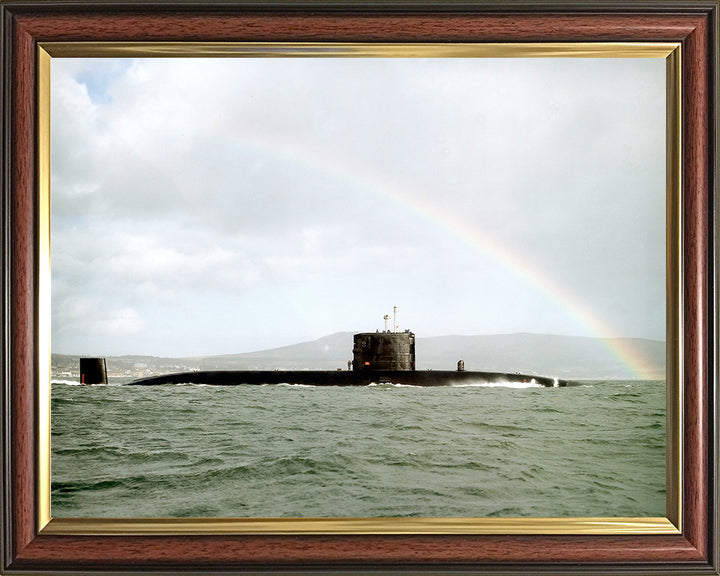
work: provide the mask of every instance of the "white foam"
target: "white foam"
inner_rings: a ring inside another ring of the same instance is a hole
[[[112,387],[123,386],[124,384],[120,382],[98,383],[88,384],[84,384],[78,381],[62,380],[57,380],[53,379],[50,384],[60,384],[72,386],[97,387]]]
[[[317,387],[316,385],[306,384],[284,382],[283,382],[282,383],[278,383],[278,385],[283,386],[302,388],[313,388]]]
[[[203,383],[187,382],[178,382],[173,384],[176,386],[183,386],[202,387],[215,387],[215,385],[207,384]]]
[[[480,381],[460,384],[453,384],[452,387],[501,387],[519,389],[536,388],[540,388],[544,387],[533,378],[528,382],[522,382],[505,380],[501,381],[487,382]]]
[[[411,385],[406,384],[385,381],[381,382],[371,382],[366,386],[371,387],[375,387],[379,386],[388,387],[394,387],[398,388],[403,387],[423,388],[423,386]]]
[[[75,380],[74,380],[73,380],[52,379],[50,384],[57,384],[74,385],[72,386],[78,385],[82,385],[79,381]]]

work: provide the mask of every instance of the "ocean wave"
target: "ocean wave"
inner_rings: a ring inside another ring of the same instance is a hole
[[[425,388],[425,386],[412,385],[408,384],[399,383],[391,382],[383,381],[385,382],[371,382],[365,387],[377,387],[390,389],[393,388]]]
[[[453,384],[450,386],[454,388],[473,387],[494,388],[499,387],[519,389],[536,388],[543,388],[544,386],[536,381],[534,378],[528,382],[504,381],[496,381],[492,382],[484,381],[478,381],[459,384]]]
[[[95,387],[106,387],[121,386],[125,384],[121,382],[96,383],[90,384],[84,384],[79,381],[75,380],[51,379],[51,384],[65,385],[72,386]]]
[[[183,387],[189,386],[198,387],[212,387],[213,385],[203,383],[185,382],[177,382],[179,383],[169,384],[174,386]]]
[[[314,388],[319,387],[321,386],[309,384],[292,383],[290,382],[282,382],[284,383],[279,383],[276,385],[281,386],[287,387],[304,388]]]
[[[55,516],[183,516],[196,514],[254,516],[487,516],[492,515],[657,516],[665,510],[665,385],[626,389],[623,382],[589,383],[587,388],[570,393],[502,388],[484,388],[488,382],[474,381],[468,390],[452,388],[404,391],[394,384],[376,383],[374,388],[325,387],[322,391],[297,391],[290,383],[271,392],[251,386],[225,387],[148,388],[129,386],[107,390],[77,389],[59,383],[52,391],[52,508]],[[638,391],[643,393],[635,397],[613,397]]]
[[[204,471],[200,474],[204,481],[228,481],[242,479],[251,480],[274,481],[278,479],[329,474],[333,475],[344,474],[352,467],[355,460],[349,457],[336,454],[321,458],[316,458],[299,455],[286,456],[268,461],[255,461],[229,466],[211,468]]]
[[[129,463],[150,462],[183,462],[189,460],[190,456],[184,452],[161,450],[150,450],[140,451],[117,447],[91,446],[84,447],[59,449],[55,450],[54,454],[61,456],[91,458],[95,458],[99,460],[113,460],[121,458]]]
[[[141,485],[146,481],[146,477],[142,476],[123,479],[103,480],[84,482],[52,482],[52,493],[63,494],[89,491],[97,491],[120,487],[128,487],[132,485]]]
[[[127,456],[128,452],[122,449],[110,447],[94,446],[88,446],[88,447],[56,449],[52,452],[59,456],[63,456],[68,455],[72,456],[81,455],[105,455],[109,457]]]

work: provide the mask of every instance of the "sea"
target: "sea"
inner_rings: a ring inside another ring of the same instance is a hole
[[[665,517],[666,386],[664,381],[588,381],[572,387],[545,388],[531,384],[490,385],[482,382],[452,387],[420,387],[383,384],[358,387],[327,387],[285,384],[222,386],[187,384],[142,387],[111,380],[108,385],[80,385],[74,380],[52,381],[51,427],[52,515],[56,517],[282,517]]]

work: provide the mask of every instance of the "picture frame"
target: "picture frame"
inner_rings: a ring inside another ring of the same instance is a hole
[[[110,572],[156,571],[166,573],[269,572],[502,573],[718,573],[717,445],[717,328],[716,247],[718,2],[708,1],[633,2],[623,5],[586,2],[544,2],[527,5],[504,2],[472,3],[286,2],[184,2],[12,1],[2,2],[3,290],[3,570],[9,573]],[[90,42],[132,46],[136,43],[178,43],[192,48],[194,43],[262,42],[447,43],[564,43],[593,42],[678,43],[681,70],[678,105],[682,134],[676,152],[681,165],[669,168],[669,179],[677,178],[681,205],[672,212],[678,221],[679,253],[667,256],[679,269],[678,309],[670,323],[679,336],[671,342],[669,370],[681,384],[676,406],[679,421],[667,446],[683,469],[670,471],[669,485],[678,484],[676,500],[669,503],[668,523],[643,526],[623,518],[606,530],[582,528],[583,522],[555,521],[530,530],[526,519],[510,519],[484,530],[439,521],[413,529],[408,523],[333,528],[332,522],[304,527],[285,520],[257,522],[255,529],[220,520],[126,522],[49,521],[49,449],[42,423],[49,420],[48,333],[44,319],[49,300],[43,277],[50,272],[45,252],[43,197],[37,193],[48,167],[41,164],[50,143],[41,137],[48,113],[38,93],[47,56],[43,45],[61,42],[67,51]]]

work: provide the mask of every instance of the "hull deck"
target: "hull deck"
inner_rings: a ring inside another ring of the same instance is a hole
[[[417,371],[336,371],[318,370],[226,371],[215,370],[174,373],[131,381],[130,385],[156,385],[188,383],[218,385],[302,384],[320,386],[365,386],[375,383],[389,383],[416,386],[449,386],[476,383],[530,383],[534,382],[545,387],[566,386],[575,384],[570,381],[540,376],[508,373],[469,371],[439,371],[435,370]]]

